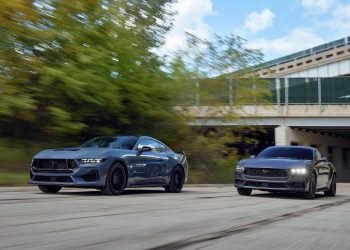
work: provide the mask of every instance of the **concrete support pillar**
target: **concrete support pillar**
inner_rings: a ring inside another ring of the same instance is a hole
[[[346,162],[346,166],[344,167],[349,168],[350,168],[350,149],[346,149],[345,151],[346,155],[345,156]]]
[[[323,157],[329,157],[328,154],[328,145],[317,145],[317,148]]]
[[[278,146],[289,145],[291,144],[290,135],[291,128],[284,126],[280,126],[275,128],[275,145]]]
[[[332,160],[336,167],[336,169],[342,169],[343,167],[343,148],[339,147],[334,147],[333,150]]]

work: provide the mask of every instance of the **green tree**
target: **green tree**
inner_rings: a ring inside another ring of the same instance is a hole
[[[167,6],[173,1],[167,0],[132,1],[118,0],[43,0],[31,1],[19,0],[17,1],[1,1],[0,6],[0,29],[2,34],[0,42],[1,49],[0,60],[1,75],[0,82],[0,116],[2,133],[7,135],[28,136],[49,135],[55,137],[59,135],[88,137],[108,133],[149,133],[164,136],[164,127],[180,122],[171,111],[171,95],[168,90],[169,82],[167,75],[161,70],[163,63],[153,51],[163,44],[163,36],[170,27],[173,13],[169,12]],[[178,131],[172,126],[173,132]]]
[[[186,142],[183,146],[186,150],[190,163],[193,168],[191,178],[192,182],[232,182],[234,164],[239,158],[233,144],[238,143],[255,144],[255,140],[250,139],[243,133],[250,130],[255,133],[255,129],[246,126],[242,127],[229,128],[225,126],[220,126],[220,121],[233,120],[239,119],[237,112],[241,105],[256,103],[268,103],[271,93],[269,83],[248,74],[247,69],[262,62],[263,55],[260,51],[248,48],[244,39],[234,35],[230,35],[226,37],[215,36],[213,40],[204,40],[188,33],[188,45],[186,49],[178,53],[171,62],[169,66],[170,75],[178,85],[187,92],[180,97],[178,110],[187,115],[187,122],[194,125],[191,130],[187,132]],[[206,123],[206,114],[209,120],[214,116],[218,122],[218,126],[195,125],[199,122]]]
[[[228,103],[228,80],[232,79],[239,90],[235,92],[233,105],[238,105],[246,100],[264,100],[267,92],[259,83],[252,89],[252,79],[243,79],[229,72],[243,69],[260,61],[262,53],[246,48],[245,41],[238,37],[232,36],[222,38],[218,36],[212,41],[202,40],[189,34],[189,45],[187,51],[179,53],[169,66],[155,51],[164,43],[164,35],[171,28],[173,13],[169,7],[173,0],[13,0],[0,2],[0,136],[9,138],[13,141],[23,138],[35,139],[37,143],[36,148],[40,148],[40,143],[65,144],[69,142],[76,143],[97,135],[122,133],[127,134],[150,134],[162,140],[175,149],[184,149],[189,155],[190,162],[199,175],[193,175],[193,181],[203,181],[206,175],[217,181],[231,180],[232,165],[237,156],[229,144],[237,140],[237,135],[233,134],[231,129],[199,127],[191,129],[186,125],[193,121],[189,114],[175,106],[201,104],[214,106]],[[228,119],[237,118],[234,112],[226,113]],[[25,143],[13,143],[20,148]],[[197,81],[201,86],[199,91],[196,86]],[[33,145],[22,148],[32,149]],[[24,154],[32,155],[30,150]],[[11,165],[16,164],[11,159]]]

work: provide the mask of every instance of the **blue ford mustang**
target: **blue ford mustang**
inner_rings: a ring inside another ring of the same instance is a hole
[[[105,136],[95,138],[78,147],[72,148],[49,149],[41,152],[34,156],[30,170],[30,183],[37,185],[42,192],[49,193],[57,193],[63,186],[80,187],[88,187],[101,189],[103,193],[110,195],[116,195],[121,194],[126,187],[151,186],[163,186],[167,192],[180,192],[187,179],[188,173],[188,164],[184,153],[177,153],[173,151],[163,143],[151,137],[145,136]]]
[[[274,192],[294,192],[306,195],[307,198],[311,199],[315,198],[315,193],[321,191],[328,196],[336,196],[336,171],[334,165],[321,155],[317,149],[312,147],[288,146],[275,146],[264,149],[257,157],[240,161],[237,166],[235,177],[235,185],[240,195],[250,195],[253,189]]]

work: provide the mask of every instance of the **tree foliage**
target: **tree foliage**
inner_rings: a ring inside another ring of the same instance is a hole
[[[268,95],[268,90],[256,79],[243,79],[230,72],[244,69],[261,61],[262,56],[260,51],[248,49],[242,38],[233,35],[225,37],[216,36],[213,40],[203,40],[188,33],[188,48],[184,51],[180,51],[176,57],[168,63],[155,52],[164,43],[164,35],[171,28],[173,13],[169,7],[173,0],[13,0],[0,2],[0,136],[39,142],[43,141],[53,144],[58,141],[77,143],[97,135],[116,134],[146,134],[155,136],[176,149],[184,149],[187,153],[192,167],[200,174],[197,180],[203,180],[204,176],[221,176],[217,181],[232,177],[233,162],[236,158],[236,154],[231,145],[239,137],[229,128],[218,127],[212,128],[202,126],[190,129],[188,124],[193,118],[174,110],[174,106],[195,104],[216,106],[228,104],[229,83],[234,83],[232,105],[238,106],[243,103],[262,100]],[[232,111],[227,118],[238,118]]]
[[[0,110],[1,129],[3,134],[20,136],[35,135],[61,135],[70,136],[75,135],[90,136],[109,133],[152,133],[162,131],[167,126],[178,121],[170,109],[171,94],[167,90],[169,82],[167,76],[161,69],[163,63],[152,50],[162,45],[164,35],[171,26],[172,13],[168,11],[169,0],[130,1],[124,0],[39,0],[35,1],[23,0],[1,1],[0,6],[0,30],[2,35],[0,39],[0,89],[1,93]]]
[[[192,128],[187,136],[187,144],[183,146],[188,154],[194,173],[191,177],[193,182],[213,182],[231,181],[234,169],[233,163],[238,159],[237,151],[232,147],[236,143],[253,144],[257,142],[244,135],[244,131],[253,131],[257,129],[244,126],[231,128],[224,125],[220,125],[220,121],[235,120],[239,119],[237,111],[241,105],[268,103],[271,92],[269,82],[245,74],[247,68],[262,62],[263,56],[260,51],[248,48],[244,39],[234,35],[223,37],[217,35],[211,40],[202,39],[188,33],[188,44],[187,49],[179,52],[170,63],[169,70],[171,76],[182,89],[186,89],[186,93],[180,96],[179,102],[183,105],[180,110],[185,113],[190,113],[189,120],[194,124],[204,124]],[[211,120],[214,115],[217,126],[205,126],[207,119]],[[212,116],[206,118],[204,114],[210,112]]]
[[[256,77],[248,72],[251,67],[262,63],[263,59],[263,55],[260,50],[247,48],[247,41],[240,37],[232,34],[222,37],[216,34],[213,39],[209,40],[202,39],[192,34],[187,33],[187,48],[179,52],[172,62],[171,66],[173,74],[178,74],[184,79],[184,72],[187,71],[187,79],[192,79],[192,81],[182,81],[192,92],[192,100],[194,99],[195,93],[195,83],[198,84],[198,92],[199,104],[204,106],[215,105],[233,105],[238,106],[244,104],[254,104],[267,103],[271,95],[270,83]],[[191,101],[183,99],[186,104],[191,104]],[[178,67],[183,67],[182,74]],[[231,94],[233,100],[228,100]]]

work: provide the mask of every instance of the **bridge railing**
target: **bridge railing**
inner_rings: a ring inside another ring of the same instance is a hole
[[[317,105],[350,104],[350,77],[336,77],[332,78],[270,78],[251,80],[253,79],[193,79],[183,84],[184,93],[179,100],[179,105],[188,106],[224,106],[243,105],[272,104],[283,105],[304,104]]]

